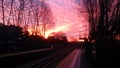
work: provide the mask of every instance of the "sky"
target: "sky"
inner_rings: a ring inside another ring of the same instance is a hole
[[[46,1],[49,5],[52,10],[54,17],[54,21],[56,25],[57,26],[53,29],[47,31],[46,34],[48,31],[48,34],[53,31],[55,32],[60,31],[64,32],[66,35],[68,39],[69,40],[74,39],[72,38],[77,39],[79,38],[79,35],[84,36],[84,35],[88,36],[89,31],[88,28],[89,30],[89,25],[87,19],[86,19],[84,14],[79,12],[79,11],[84,11],[82,10],[85,9],[81,6],[77,4],[81,2],[77,2],[77,0],[46,0]],[[79,8],[79,10],[78,12],[77,8]]]
[[[48,37],[51,33],[56,32],[61,32],[65,33],[68,39],[68,40],[75,39],[73,40],[79,39],[79,35],[81,37],[88,36],[89,32],[89,26],[86,16],[86,14],[81,12],[84,12],[84,8],[82,7],[82,3],[80,1],[82,0],[44,0],[49,6],[52,12],[53,16],[54,17],[53,22],[55,22],[55,27],[48,30],[46,30],[46,34],[45,34],[46,36],[44,37]],[[29,17],[28,13],[29,14],[29,11],[26,11],[31,8],[29,7],[31,6],[27,5],[23,15],[26,15],[22,18],[26,19],[21,21],[22,24],[20,24],[23,28],[25,24],[24,22],[28,21],[29,23],[28,22],[29,27],[28,30],[30,34],[34,33],[35,32],[34,27],[33,27],[36,22],[34,22],[34,12],[35,12],[34,7],[35,9],[34,5],[31,9],[31,11],[34,11],[30,13],[31,14],[30,17],[31,20],[27,20],[27,17]],[[8,1],[11,1],[9,0],[5,0],[6,5],[5,6],[5,15],[6,23],[9,23],[7,22],[8,18],[10,18],[11,24],[16,24],[14,25],[18,24],[17,21],[17,17],[13,17],[16,16],[17,16],[17,11],[10,15],[11,14],[8,14],[10,10],[10,7],[7,6],[7,4],[10,5]],[[13,10],[20,10],[18,9],[19,5],[17,4],[14,4],[14,8],[16,8]],[[40,33],[41,30],[41,26],[37,28],[40,29],[38,32]],[[40,3],[37,1],[41,1],[39,0],[32,0],[38,2],[34,4]],[[2,22],[4,21],[0,18],[0,22]],[[1,14],[0,16],[1,18],[2,17],[2,13],[0,13]],[[15,3],[18,1],[19,0],[15,0]],[[13,20],[16,19],[16,21]],[[12,23],[13,22],[15,23]],[[32,27],[34,28],[31,28]]]

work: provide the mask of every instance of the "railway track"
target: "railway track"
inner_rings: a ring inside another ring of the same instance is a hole
[[[0,58],[0,68],[53,68],[61,61],[70,53],[76,48],[79,46],[72,45],[68,45],[63,48],[54,50],[48,50],[50,49],[46,50],[46,48],[44,52],[44,50],[40,51],[42,50],[29,51],[21,53],[12,54],[6,55],[1,55]]]
[[[38,60],[34,62],[30,63],[27,64],[22,66],[23,67],[17,67],[20,68],[53,68],[61,61],[70,53],[77,47],[75,46],[70,46],[72,47],[67,47],[63,49],[62,50],[55,53],[45,58]]]

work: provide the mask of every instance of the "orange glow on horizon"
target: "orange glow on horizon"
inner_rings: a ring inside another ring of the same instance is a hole
[[[46,38],[52,34],[50,33],[57,32],[65,32],[69,30],[71,28],[69,28],[72,24],[67,25],[69,24],[67,24],[63,26],[63,25],[58,26],[53,29],[50,29],[45,32],[45,38]],[[30,27],[27,31],[29,32],[29,35],[31,35],[35,33],[35,30],[31,28]],[[39,35],[40,34],[40,30],[36,31],[37,34]],[[43,34],[42,36],[44,36]]]
[[[32,35],[32,29],[28,29],[27,31],[29,32],[29,35]]]
[[[29,35],[35,35],[33,34],[37,33],[37,35],[44,36],[47,40],[48,36],[52,36],[55,35],[51,33],[53,33],[56,32],[54,33],[61,32],[62,32],[66,34],[65,32],[70,31],[71,30],[71,26],[72,28],[74,24],[72,23],[68,23],[70,24],[59,25],[54,28],[47,30],[46,29],[45,36],[39,32],[41,32],[41,31],[39,27],[36,28],[40,30],[35,31],[34,29],[30,28],[28,29]],[[66,35],[68,39],[68,41],[72,42],[77,41],[75,42],[79,41],[84,42],[83,40],[79,40],[79,38],[75,38],[74,36],[79,36],[79,33],[72,33],[71,36],[72,37],[70,37]],[[87,35],[85,36],[83,32],[82,37],[89,37]],[[72,29],[72,31],[73,31],[73,30]]]
[[[81,39],[77,41],[81,42],[84,42],[86,40]]]
[[[46,30],[45,38],[46,38],[52,34],[50,33],[57,32],[62,32],[60,31],[64,32],[68,31],[70,26],[73,24],[68,24],[70,25],[58,26],[56,28],[48,30],[47,32]]]

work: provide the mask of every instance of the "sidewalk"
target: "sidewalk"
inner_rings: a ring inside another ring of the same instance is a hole
[[[65,59],[58,64],[55,68],[75,68],[76,66],[75,67],[76,64],[76,60],[77,62],[80,57],[79,56],[81,52],[81,50],[79,49],[75,49],[72,53],[68,55]],[[77,66],[79,66],[78,64]],[[78,57],[79,57],[79,58],[78,59]]]
[[[92,62],[90,62],[89,58],[85,55],[83,51],[80,50],[82,49],[76,49],[71,53],[62,61],[54,68],[93,68],[93,66]]]

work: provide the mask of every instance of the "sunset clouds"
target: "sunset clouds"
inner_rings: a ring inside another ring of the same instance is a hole
[[[88,25],[89,27],[87,20],[88,19],[85,19],[84,15],[81,13],[78,12],[81,10],[81,11],[83,11],[82,8],[82,6],[79,6],[75,0],[46,0],[46,1],[50,6],[53,12],[53,14],[55,18],[55,20],[54,20],[56,24],[57,29],[60,27],[64,26],[65,28],[65,26],[68,28],[66,28],[62,30],[59,30],[66,33],[64,34],[66,34],[68,38],[74,37],[75,38],[79,38],[79,33],[80,31],[82,35],[88,35],[88,28],[89,30]],[[79,11],[75,8],[77,8],[81,9]],[[66,26],[71,25],[69,27]]]

